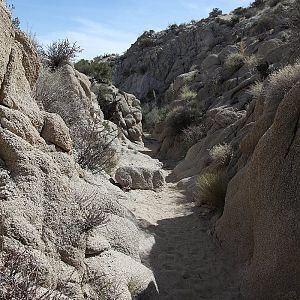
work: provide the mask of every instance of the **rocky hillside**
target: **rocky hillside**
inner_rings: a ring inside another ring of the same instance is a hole
[[[227,15],[216,14],[212,13],[210,17],[197,22],[193,21],[189,24],[171,25],[167,30],[159,32],[146,31],[120,59],[115,67],[113,79],[116,85],[126,91],[134,94],[143,100],[152,100],[154,91],[158,101],[169,101],[168,97],[165,97],[165,93],[170,87],[178,76],[195,70],[196,81],[195,89],[199,90],[204,88],[206,81],[210,80],[212,84],[216,80],[223,82],[228,80],[232,75],[228,72],[219,75],[227,55],[239,51],[242,41],[246,55],[256,54],[262,62],[267,61],[271,64],[277,64],[284,54],[288,57],[286,44],[290,37],[290,24],[294,14],[293,10],[290,5],[291,1],[274,1],[255,1],[249,9],[239,8]],[[246,70],[245,66],[237,75],[241,80]],[[178,85],[173,88],[176,93]]]
[[[95,82],[68,63],[56,69],[45,68],[27,36],[13,27],[10,13],[0,1],[0,299],[33,300],[42,299],[139,300],[170,299],[252,300],[256,299],[299,300],[300,198],[300,96],[299,25],[300,9],[298,1],[257,0],[248,8],[239,8],[225,16],[215,8],[207,19],[177,26],[173,25],[163,32],[146,31],[123,56],[110,58],[114,68],[114,84]],[[142,123],[152,136],[144,135]],[[161,157],[164,164],[149,156]]]
[[[0,299],[154,299],[158,293],[152,272],[141,263],[139,251],[140,232],[131,213],[118,202],[126,200],[126,194],[108,181],[107,177],[100,173],[96,177],[79,165],[78,155],[83,149],[85,129],[89,128],[89,136],[93,133],[94,127],[101,132],[104,126],[103,113],[90,89],[90,84],[85,76],[75,71],[70,65],[61,70],[62,76],[58,82],[64,90],[58,92],[53,99],[61,102],[48,103],[49,90],[43,89],[39,91],[35,87],[38,81],[45,79],[50,87],[53,76],[40,73],[41,67],[37,53],[24,33],[15,30],[12,25],[10,14],[1,0],[0,5],[0,146],[1,262],[0,267]],[[114,124],[106,121],[108,128],[116,128]],[[70,92],[62,97],[59,93]],[[42,105],[49,111],[41,110]],[[121,144],[115,140],[115,146]],[[85,151],[86,156],[91,154]]]
[[[149,31],[144,33],[128,51],[123,55],[115,66],[114,81],[117,86],[141,98],[148,105],[145,123],[151,117],[148,128],[161,143],[157,153],[162,158],[180,161],[175,168],[173,174],[179,181],[178,186],[185,189],[190,198],[203,205],[211,205],[219,210],[219,218],[213,226],[214,236],[220,243],[237,260],[242,296],[246,299],[298,299],[300,294],[299,286],[300,264],[297,258],[300,247],[298,238],[300,211],[299,203],[300,193],[298,186],[300,175],[299,141],[300,137],[299,124],[300,113],[299,90],[299,64],[295,63],[298,56],[300,7],[297,1],[256,1],[248,8],[238,8],[226,16],[217,11],[212,12],[209,18],[188,24],[170,26],[167,30],[160,32]],[[210,185],[209,197],[203,193],[203,186]],[[225,196],[216,195],[218,202],[210,202],[217,192]]]

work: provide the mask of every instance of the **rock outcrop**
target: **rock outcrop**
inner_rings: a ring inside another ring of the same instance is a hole
[[[246,163],[229,183],[224,214],[217,223],[216,234],[223,246],[231,250],[244,266],[244,274],[242,286],[243,293],[247,299],[283,299],[291,297],[297,298],[300,294],[298,280],[300,273],[300,265],[298,257],[300,244],[299,236],[300,226],[299,222],[300,210],[299,202],[300,194],[299,186],[300,174],[300,131],[299,127],[300,113],[300,98],[299,65],[295,65],[297,75],[286,84],[285,91],[281,90],[280,82],[276,81],[276,73],[272,78],[270,84],[266,86],[267,96],[262,95],[256,106],[254,124],[242,141],[240,164]]]
[[[101,83],[103,84],[96,84],[93,88],[97,94],[97,99],[100,104],[102,110],[104,114],[104,118],[116,124],[120,129],[125,139],[129,139],[130,141],[142,144],[142,134],[143,136],[142,120],[141,103],[134,95],[123,92],[112,85]]]
[[[122,191],[109,183],[107,179],[100,175],[96,177],[80,168],[72,154],[73,145],[72,138],[78,143],[72,126],[71,133],[62,118],[70,125],[71,119],[41,110],[32,95],[32,89],[39,75],[40,64],[36,52],[25,35],[13,29],[9,14],[1,0],[0,5],[0,85],[0,201],[1,218],[0,222],[1,244],[1,295],[7,300],[10,296],[4,294],[19,292],[11,272],[16,272],[17,281],[24,280],[24,286],[29,288],[25,293],[35,290],[39,293],[48,293],[49,299],[59,292],[63,299],[83,299],[88,296],[92,299],[106,298],[130,299],[149,294],[152,300],[158,293],[152,272],[141,264],[138,251],[139,231],[132,221],[132,217],[128,212],[117,200],[127,198]],[[83,101],[90,98],[89,81],[68,66],[63,70],[68,74],[75,74],[69,77],[73,88],[84,95],[79,100],[64,106],[65,110],[81,105],[89,116],[90,120],[101,119],[101,112],[93,110],[93,102]],[[25,269],[33,277],[19,277]],[[68,113],[73,118],[78,111],[70,109]],[[74,97],[64,101],[74,101]],[[86,122],[83,114],[81,121]]]

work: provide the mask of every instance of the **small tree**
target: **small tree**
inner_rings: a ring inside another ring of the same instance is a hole
[[[213,8],[211,12],[209,13],[209,17],[212,18],[216,17],[220,15],[222,15],[222,10],[218,8]]]
[[[63,39],[65,40],[60,40],[52,42],[51,44],[46,47],[47,48],[42,50],[42,56],[46,64],[53,70],[54,70],[70,62],[76,57],[78,53],[82,52],[82,49],[77,44],[77,42],[72,43],[67,39]]]

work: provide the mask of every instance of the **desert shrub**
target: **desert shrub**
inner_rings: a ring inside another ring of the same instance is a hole
[[[279,3],[282,1],[280,0],[272,0],[270,3],[270,7],[274,7]]]
[[[156,125],[160,123],[165,119],[168,112],[168,107],[156,107],[156,106],[150,109],[144,106],[143,109],[143,125],[145,129],[151,129],[155,128]]]
[[[292,87],[295,84],[300,80],[300,63],[297,63],[293,65],[289,65],[283,68],[282,69],[271,74],[269,78],[268,85],[264,91],[265,95],[267,101],[271,101],[273,102],[277,100],[278,103]]]
[[[119,134],[118,130],[109,127],[107,123],[96,123],[89,119],[84,115],[85,108],[83,102],[76,93],[68,76],[62,68],[52,72],[46,69],[42,69],[34,90],[33,96],[36,100],[40,107],[49,112],[59,114],[63,119],[69,128],[72,139],[74,142],[77,153],[77,159],[80,165],[84,168],[88,168],[94,172],[98,172],[102,170],[110,171],[116,163],[118,157],[114,144],[116,138]]]
[[[255,55],[254,54],[247,56],[247,54],[244,58],[244,62],[247,67],[250,71],[254,70],[259,63],[260,61],[258,57]]]
[[[179,96],[180,100],[187,101],[187,102],[191,101],[195,99],[197,95],[197,93],[193,91],[186,85],[181,88]]]
[[[82,215],[81,226],[81,233],[84,233],[97,226],[106,224],[108,220],[108,212],[103,209],[99,203],[98,199],[99,195],[99,191],[95,188],[91,188],[90,183],[82,186],[74,186],[75,196],[75,200],[79,207],[80,213]]]
[[[46,45],[46,49],[43,49],[41,53],[44,61],[47,66],[54,70],[66,64],[71,62],[82,50],[77,44],[76,42],[72,43],[67,39],[63,39],[65,40],[60,40],[52,42],[52,43],[47,46]]]
[[[218,8],[213,8],[211,12],[209,13],[209,17],[212,18],[219,17],[217,16],[222,15],[222,10]]]
[[[81,131],[81,139],[77,141],[77,160],[82,168],[91,170],[94,174],[104,170],[110,174],[117,164],[119,157],[117,149],[113,146],[116,139],[119,135],[119,128],[111,128],[107,122],[103,122],[102,124],[95,124],[91,129],[90,125],[80,129]]]
[[[263,91],[263,82],[259,81],[256,81],[255,83],[250,86],[248,90],[248,94],[250,94],[253,98],[253,99],[257,100],[259,98]]]
[[[274,17],[266,16],[264,16],[260,18],[254,26],[253,29],[254,33],[259,34],[263,33],[274,28]]]
[[[95,58],[96,59],[90,60],[81,59],[76,64],[75,62],[74,66],[78,71],[90,77],[98,82],[103,83],[110,83],[112,80],[112,69],[111,65],[107,62],[102,61]]]
[[[139,46],[143,48],[152,47],[156,45],[156,44],[155,40],[149,37],[144,37],[140,39],[138,45],[139,43]]]
[[[54,299],[52,300],[67,299],[62,294],[57,291],[42,289],[43,281],[39,276],[40,268],[39,264],[38,264],[27,251],[21,251],[11,250],[8,252],[1,252],[0,277],[0,299],[5,300],[10,300],[14,299],[19,300],[39,300]]]
[[[232,53],[227,56],[224,63],[227,68],[233,72],[234,72],[240,69],[244,64],[245,55],[244,54],[240,52],[235,52],[237,53]]]
[[[239,7],[233,10],[233,14],[238,15],[238,16],[243,15],[247,12],[247,8]]]
[[[183,81],[185,85],[187,85],[192,82],[194,81],[195,77],[196,76],[192,73],[188,74],[187,74],[183,77]],[[196,67],[198,66],[194,65],[191,67],[191,71],[196,69]]]
[[[232,155],[232,147],[229,145],[225,143],[226,144],[220,144],[216,145],[210,149],[209,154],[213,162],[218,168],[222,168],[228,165],[231,159]]]
[[[172,134],[176,135],[182,133],[183,130],[194,124],[200,123],[203,117],[203,112],[201,111],[196,107],[189,106],[185,106],[183,107],[179,107],[168,113],[167,117],[166,118],[166,126],[170,128],[172,130]]]
[[[183,139],[182,142],[184,149],[188,150],[190,148],[204,138],[205,134],[205,129],[204,125],[200,124],[202,125],[196,125],[190,126],[187,128],[183,130],[182,135]]]
[[[250,4],[250,7],[259,7],[263,5],[264,4],[264,0],[256,0]]]
[[[178,28],[178,26],[175,22],[174,24],[169,24],[168,27],[169,30],[174,30]]]
[[[213,173],[208,173],[201,175],[197,178],[196,187],[196,202],[199,204],[205,204],[218,211],[223,212],[224,207],[225,203],[225,199],[227,190],[228,181],[227,177],[225,173],[221,171]]]

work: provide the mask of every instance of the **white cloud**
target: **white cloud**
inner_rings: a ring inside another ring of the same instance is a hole
[[[79,58],[86,58],[90,59],[98,55],[106,53],[121,53],[125,51],[130,47],[131,43],[135,42],[137,36],[133,33],[117,30],[112,29],[101,23],[94,22],[86,19],[77,18],[73,20],[77,24],[73,29],[60,32],[53,32],[45,36],[40,36],[39,38],[43,44],[48,44],[54,40],[68,38],[71,42],[77,41],[78,45],[85,50],[79,55]]]

